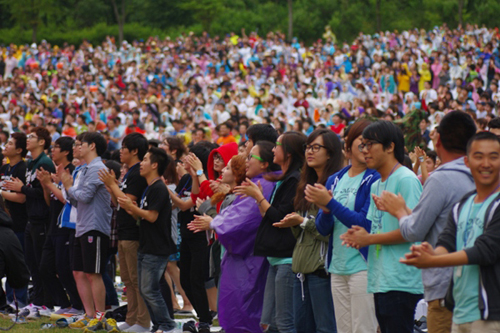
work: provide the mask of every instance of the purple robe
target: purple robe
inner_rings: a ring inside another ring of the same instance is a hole
[[[211,226],[217,233],[219,241],[226,249],[221,265],[221,273],[219,289],[219,309],[218,316],[220,325],[229,333],[262,333],[260,323],[262,311],[264,292],[269,264],[265,257],[257,257],[253,255],[255,240],[258,228],[262,219],[258,206],[254,199],[250,197],[237,197],[231,205],[225,209],[212,221]],[[264,197],[269,200],[274,184],[264,179],[261,174],[251,180],[255,183],[260,182],[263,188]]]

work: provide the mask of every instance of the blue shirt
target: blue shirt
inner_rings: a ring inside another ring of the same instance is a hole
[[[85,233],[94,230],[101,232],[108,236],[110,235],[112,210],[110,205],[111,201],[111,197],[109,193],[106,189],[103,182],[99,180],[98,173],[99,170],[106,168],[100,157],[97,157],[87,165],[81,169],[81,174],[77,185],[72,187],[67,191],[70,198],[76,201],[78,211],[76,225],[76,232],[75,237],[79,237]]]
[[[359,250],[342,246],[342,241],[339,236],[346,233],[348,229],[339,219],[335,217],[333,236],[333,246],[331,260],[329,267],[329,272],[339,275],[350,275],[367,269],[367,265],[365,260]],[[355,203],[357,192],[363,179],[365,172],[363,172],[351,178],[346,172],[338,183],[333,192],[333,198],[350,210],[354,210]]]

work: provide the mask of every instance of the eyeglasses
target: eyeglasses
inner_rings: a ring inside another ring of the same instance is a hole
[[[73,145],[73,149],[74,148],[82,146],[82,144],[80,143],[76,144],[78,143],[74,143]]]
[[[58,149],[62,148],[58,145],[56,145],[52,147],[54,148],[52,149]]]
[[[248,156],[248,161],[252,160],[250,159],[253,158],[261,162],[264,162],[264,160],[260,157],[256,155],[251,154],[251,155]]]
[[[221,155],[217,154],[215,154],[213,158],[215,162],[216,160],[219,161],[223,162],[223,159]]]
[[[282,143],[277,141],[276,144],[276,146],[282,146]]]
[[[367,143],[363,143],[359,145],[358,144],[358,148],[360,152],[364,152],[363,151],[366,146],[367,151],[369,151],[372,147],[373,144],[377,144],[381,142],[379,142],[374,140],[370,141],[365,142]]]
[[[325,148],[326,150],[326,147],[322,145],[318,144],[308,145],[304,144],[304,146],[303,146],[306,153],[310,150],[314,153],[315,153],[319,152],[321,148]]]
[[[37,136],[33,134],[29,134],[28,136],[27,134],[27,138],[28,140],[33,139],[38,139],[38,137]]]

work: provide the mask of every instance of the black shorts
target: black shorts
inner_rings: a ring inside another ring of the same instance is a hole
[[[99,231],[93,230],[75,238],[73,258],[73,271],[82,271],[86,273],[93,273],[102,274],[105,270],[107,262],[109,243],[109,237]]]

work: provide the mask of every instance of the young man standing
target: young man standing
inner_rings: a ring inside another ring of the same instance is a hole
[[[25,201],[27,196],[21,193],[11,192],[5,189],[4,184],[14,178],[20,179],[21,183],[25,183],[26,175],[26,164],[24,160],[27,154],[26,143],[26,135],[23,133],[12,133],[3,151],[3,155],[9,159],[9,163],[4,165],[0,169],[0,174],[2,186],[0,194],[5,201],[6,207],[9,212],[13,222],[12,230],[19,240],[24,253],[24,245],[25,231],[28,219]],[[27,286],[16,290],[15,291],[16,298],[20,307],[26,306],[27,298]],[[7,303],[14,303],[13,291],[7,283],[6,289]]]
[[[61,179],[70,199],[76,203],[78,211],[76,225],[73,272],[78,289],[86,314],[80,321],[82,326],[91,318],[84,331],[95,331],[104,328],[112,332],[117,332],[116,322],[111,319],[104,321],[105,307],[105,288],[102,278],[102,273],[105,269],[109,242],[110,226],[112,211],[110,204],[111,198],[103,183],[99,180],[98,171],[105,168],[100,156],[106,151],[107,144],[101,133],[86,133],[82,140],[81,157],[87,165],[81,169],[81,174],[78,185],[74,186],[73,179],[70,173],[66,171],[60,171]]]
[[[127,297],[128,309],[125,323],[120,326],[120,330],[135,332],[149,332],[150,322],[150,318],[147,307],[140,295],[138,286],[137,265],[137,253],[139,246],[139,228],[137,225],[137,220],[118,205],[117,211],[118,233],[118,249],[120,264],[120,271],[122,280],[127,288]],[[129,169],[118,186],[115,180],[115,175],[105,170],[99,171],[99,176],[106,186],[111,195],[113,201],[117,204],[117,198],[123,197],[127,196],[138,204],[140,198],[147,186],[147,182],[140,174],[140,164],[148,149],[148,141],[142,134],[136,133],[131,133],[124,138],[120,152],[120,157],[121,163],[126,164]]]
[[[471,172],[474,179],[476,189],[468,194],[454,205],[446,226],[444,230],[440,235],[435,249],[427,242],[411,247],[411,253],[407,254],[405,259],[401,259],[402,263],[420,268],[443,267],[453,267],[452,286],[448,292],[447,299],[453,301],[446,305],[454,306],[453,311],[453,318],[452,333],[491,333],[500,331],[500,294],[498,286],[500,285],[500,260],[498,255],[500,251],[500,197],[498,193],[500,189],[500,140],[496,135],[486,132],[482,132],[475,135],[470,141],[467,147],[467,154],[465,161]]]
[[[387,191],[401,195],[412,209],[418,202],[422,189],[421,184],[414,172],[403,166],[404,154],[404,139],[402,131],[389,121],[378,121],[368,126],[363,132],[363,142],[359,147],[363,154],[368,168],[377,170],[382,177],[371,185],[372,197],[366,218],[372,222],[370,232],[359,226],[355,226],[341,237],[347,245],[359,248],[370,246],[368,253],[368,293],[374,293],[376,316],[382,333],[400,332],[405,333],[413,333],[415,306],[422,297],[423,289],[421,277],[416,270],[399,264],[398,259],[404,255],[411,244],[402,237],[398,220],[389,214],[378,209],[374,202],[373,195],[380,196],[383,191]]]
[[[140,221],[140,243],[138,251],[138,281],[141,294],[146,304],[153,323],[153,329],[156,333],[173,332],[176,326],[175,322],[170,318],[166,304],[161,294],[159,282],[166,268],[169,255],[177,250],[171,236],[171,206],[168,191],[161,178],[168,164],[167,154],[160,148],[151,148],[145,156],[140,166],[140,175],[146,179],[148,185],[141,197],[139,206],[135,205],[129,196],[118,196],[118,201],[122,209],[126,210]]]
[[[71,314],[75,315],[82,314],[83,307],[78,292],[72,272],[70,257],[73,251],[74,237],[74,228],[69,228],[67,220],[68,216],[60,215],[66,203],[66,198],[61,190],[62,184],[60,181],[55,184],[50,173],[44,170],[40,170],[37,176],[43,187],[46,201],[50,208],[50,223],[42,255],[40,267],[42,277],[48,290],[55,299],[60,307],[56,314]],[[73,146],[74,140],[69,137],[61,137],[55,141],[52,151],[52,158],[55,164],[62,167],[66,170],[71,173],[75,168],[71,162],[73,158]]]
[[[28,164],[26,175],[26,182],[25,186],[20,178],[12,178],[5,183],[5,189],[25,195],[26,199],[26,207],[28,219],[25,235],[25,249],[26,261],[30,270],[33,282],[33,303],[28,310],[36,314],[36,312],[43,311],[50,315],[49,310],[43,306],[46,305],[52,308],[51,299],[48,294],[44,294],[45,290],[43,281],[40,276],[39,269],[46,236],[46,229],[49,223],[50,217],[50,213],[49,208],[45,202],[43,189],[37,177],[38,170],[42,168],[50,172],[54,172],[55,170],[52,160],[43,152],[50,147],[51,141],[50,133],[44,127],[34,127],[27,137],[26,149],[30,152],[32,159]]]
[[[436,246],[437,239],[447,224],[448,218],[454,204],[476,187],[469,169],[465,164],[464,159],[468,140],[476,134],[476,127],[473,119],[465,112],[458,111],[448,113],[440,122],[434,144],[435,150],[441,161],[441,166],[432,173],[425,183],[420,200],[413,210],[409,209],[402,198],[393,193],[383,192],[381,198],[376,197],[374,202],[378,203],[379,208],[388,212],[398,219],[402,236],[409,242],[419,242],[426,241],[432,246]],[[452,276],[452,267],[422,269],[422,279],[424,287],[424,297],[428,303],[427,324],[429,332],[442,333],[449,333],[452,325],[452,313],[444,305],[444,301]]]

